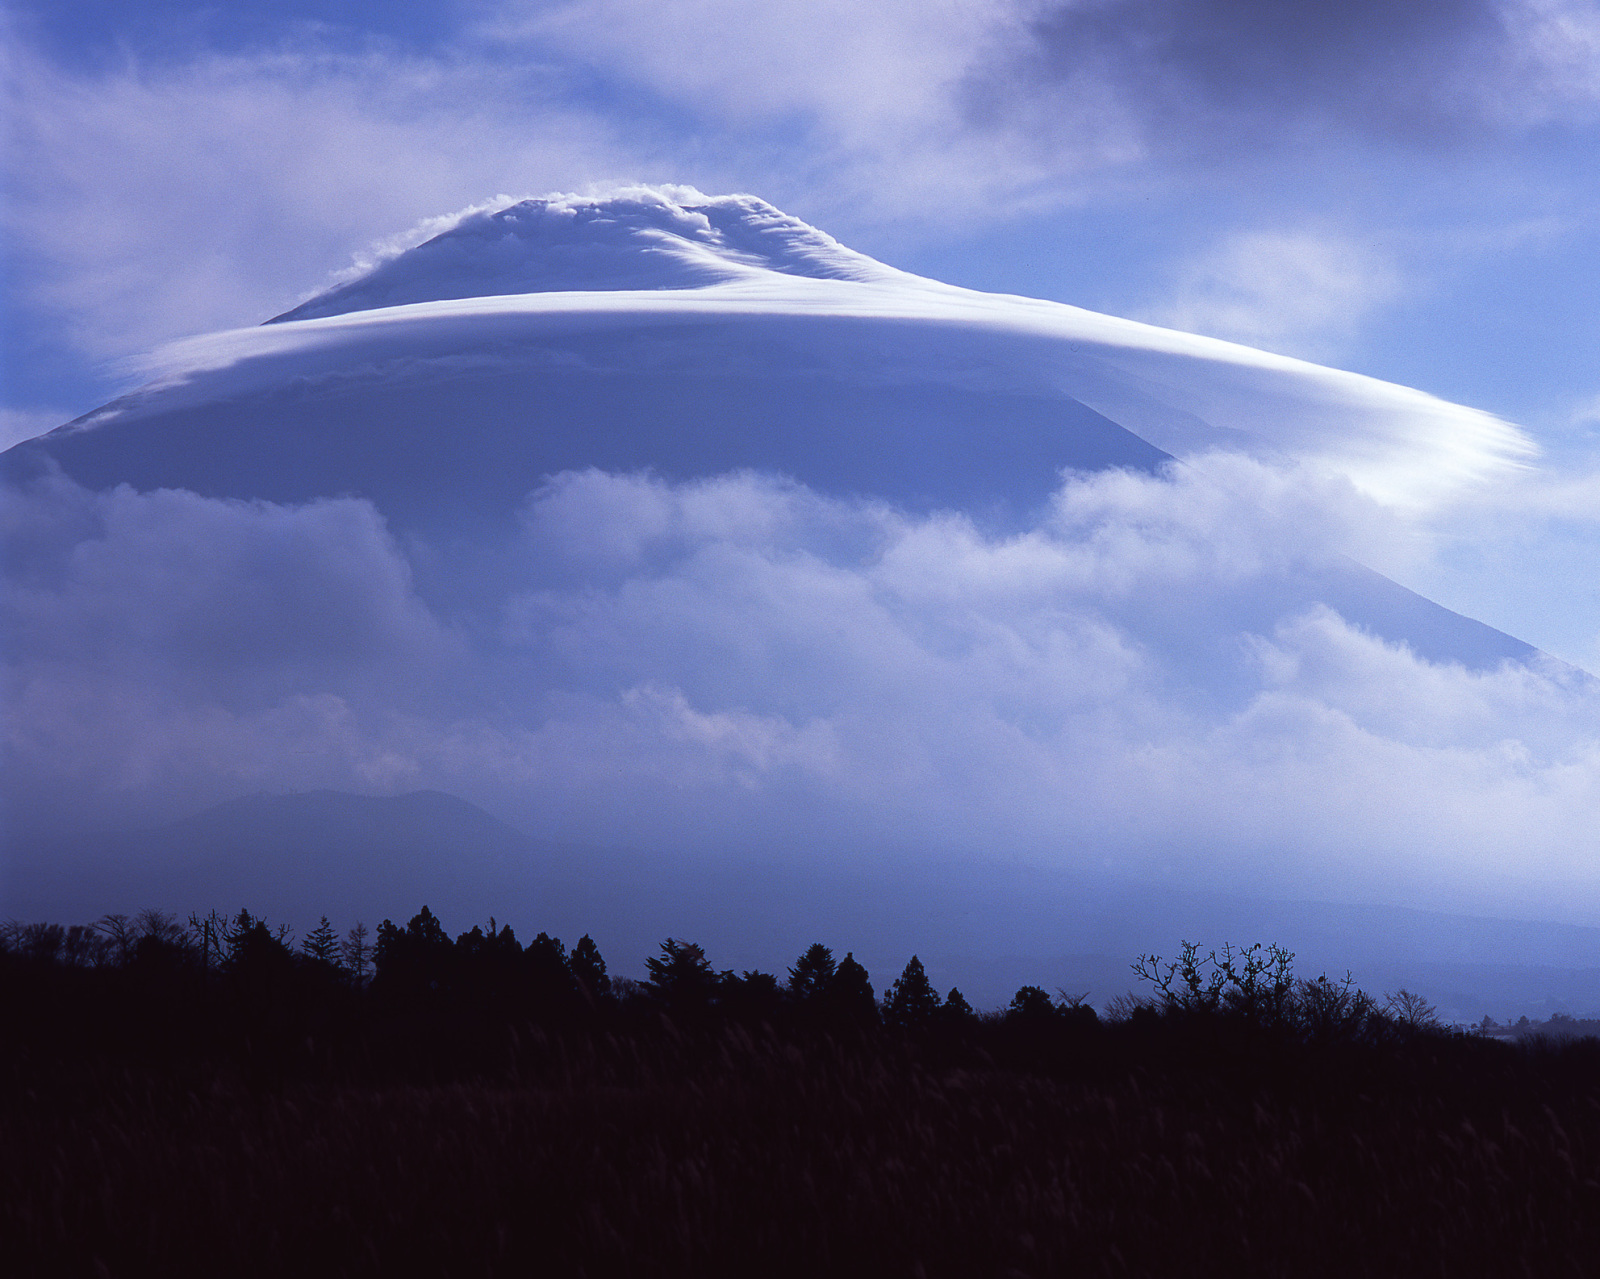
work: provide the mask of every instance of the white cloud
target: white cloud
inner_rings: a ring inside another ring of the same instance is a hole
[[[1241,625],[1238,601],[1270,598],[1272,584],[1336,558],[1360,523],[1348,497],[1242,459],[1216,459],[1164,481],[1114,474],[1068,482],[1048,519],[1017,537],[989,537],[958,516],[914,517],[746,474],[682,485],[595,472],[564,475],[530,498],[517,544],[451,550],[460,574],[498,584],[473,601],[427,602],[371,507],[348,500],[288,508],[166,493],[87,495],[57,481],[8,502],[7,782],[12,810],[40,821],[172,811],[258,787],[445,788],[544,832],[601,844],[778,850],[846,860],[888,847],[1121,867],[1193,884],[1236,875],[1265,890],[1496,908],[1546,907],[1600,879],[1589,841],[1600,784],[1600,691],[1560,668],[1479,670],[1428,663],[1317,608],[1269,612],[1266,625]]]

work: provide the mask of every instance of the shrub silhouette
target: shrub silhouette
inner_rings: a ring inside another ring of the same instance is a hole
[[[1156,1001],[1168,1012],[1196,1015],[1230,1014],[1256,1025],[1273,1026],[1282,1024],[1291,1017],[1295,983],[1292,972],[1293,954],[1274,943],[1264,948],[1259,942],[1239,951],[1228,945],[1201,958],[1197,945],[1184,940],[1178,958],[1165,966],[1158,955],[1140,955],[1132,967],[1137,977],[1152,984]]]

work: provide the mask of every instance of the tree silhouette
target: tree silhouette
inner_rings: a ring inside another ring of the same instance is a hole
[[[264,920],[253,917],[242,908],[225,935],[227,968],[231,973],[248,975],[251,979],[262,980],[268,975],[274,977],[288,970],[292,964],[292,953],[284,941],[282,931],[275,933]]]
[[[372,948],[368,940],[369,932],[364,922],[357,921],[349,930],[341,946],[341,953],[345,969],[358,989],[365,985],[371,964]]]
[[[482,1006],[503,1007],[526,994],[530,983],[527,971],[527,956],[509,926],[499,926],[491,917],[486,933],[482,926],[475,926],[455,940],[450,976],[457,993]]]
[[[878,1019],[878,1006],[867,970],[848,952],[844,960],[839,962],[828,984],[825,994],[825,1004],[831,1020],[845,1025],[864,1027],[875,1024]]]
[[[338,967],[340,960],[340,951],[337,936],[326,915],[322,915],[316,928],[308,933],[301,943],[302,951],[312,959],[332,967]]]
[[[401,929],[386,918],[379,927],[374,952],[374,986],[397,992],[412,994],[439,989],[447,983],[454,952],[453,944],[440,923],[426,905]]]
[[[105,962],[108,948],[103,937],[90,926],[73,925],[66,928],[61,955],[62,961],[69,966],[81,968],[96,967]]]
[[[942,1005],[937,1009],[936,1018],[939,1024],[950,1028],[968,1026],[976,1022],[976,1015],[969,1002],[958,988],[952,988],[948,993]]]
[[[919,1029],[929,1024],[940,1006],[940,1000],[929,980],[920,959],[915,954],[891,987],[884,1002],[884,1021],[891,1026],[902,1029]]]
[[[230,926],[229,920],[213,908],[203,918],[194,912],[190,913],[187,930],[190,942],[203,968],[209,970],[221,968],[226,959],[226,936]]]
[[[806,1002],[817,998],[824,994],[835,974],[836,966],[831,950],[819,942],[811,945],[789,970],[788,990],[797,1001]]]
[[[780,1012],[784,1003],[783,990],[776,975],[756,970],[746,970],[740,975],[730,970],[722,973],[719,980],[719,1001],[729,1016],[749,1022],[771,1022]]]
[[[590,1001],[608,999],[611,992],[611,982],[607,974],[606,965],[597,945],[589,935],[585,934],[574,947],[569,960],[569,966],[581,992]]]
[[[541,932],[529,944],[524,955],[524,966],[532,999],[537,1007],[554,1011],[570,1009],[579,997],[578,987],[563,942]]]
[[[1434,1006],[1421,996],[1403,988],[1385,996],[1384,1011],[1391,1019],[1409,1031],[1427,1031],[1441,1028],[1442,1023]]]
[[[1023,985],[1015,994],[1007,1010],[1008,1018],[1035,1024],[1055,1020],[1058,1011],[1050,996],[1043,988],[1032,985]]]
[[[649,976],[647,984],[651,991],[670,1008],[677,1011],[689,1011],[708,1007],[720,981],[707,960],[703,948],[696,944],[669,937],[660,944],[661,955],[645,960]]]
[[[120,913],[103,915],[95,926],[105,937],[109,947],[112,963],[120,967],[128,965],[132,959],[137,933],[128,916]]]

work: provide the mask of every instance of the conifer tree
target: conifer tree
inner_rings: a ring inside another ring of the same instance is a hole
[[[843,1023],[862,1027],[875,1024],[878,1018],[878,1008],[867,970],[849,953],[838,964],[829,982],[825,995],[827,1007],[832,1015]]]
[[[718,975],[712,968],[701,946],[670,937],[661,943],[661,956],[647,958],[646,966],[650,975],[648,984],[652,991],[670,1007],[681,1010],[703,1008],[709,1005],[719,983]]]
[[[558,939],[541,932],[526,947],[523,958],[531,996],[535,1003],[548,1009],[569,1005],[577,995],[577,985],[564,944]]]
[[[821,996],[827,989],[835,974],[836,967],[832,951],[819,942],[811,945],[798,959],[796,965],[789,969],[788,990],[797,1001],[806,1002]]]
[[[323,915],[315,928],[308,933],[302,941],[302,951],[311,958],[333,967],[339,966],[340,956],[337,936],[326,915]]]
[[[437,918],[426,905],[402,929],[386,918],[379,927],[373,957],[375,982],[385,987],[409,993],[442,988],[447,982],[454,955],[454,945]]]
[[[585,934],[574,947],[569,960],[570,969],[581,990],[588,998],[596,1000],[608,998],[611,992],[611,983],[607,973],[606,965],[597,945],[589,935]]]
[[[913,956],[900,976],[893,984],[884,1002],[884,1019],[889,1025],[903,1029],[916,1029],[927,1026],[940,1006],[939,997],[928,979],[923,965],[917,956]]]

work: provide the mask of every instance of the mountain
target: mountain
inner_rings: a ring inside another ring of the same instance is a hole
[[[55,467],[86,488],[181,489],[209,497],[295,503],[337,494],[369,498],[396,532],[447,540],[508,537],[526,496],[552,474],[589,468],[687,479],[745,469],[791,477],[821,493],[886,499],[914,511],[957,509],[1003,531],[1037,520],[1064,470],[1156,472],[1166,463],[1222,447],[1265,459],[1306,459],[1385,499],[1420,504],[1510,464],[1530,450],[1520,433],[1489,415],[1368,378],[1049,302],[976,293],[886,268],[751,196],[706,197],[676,189],[593,199],[556,196],[478,214],[257,328],[193,339],[157,355],[150,384],[0,457],[0,475],[21,484]],[[1356,564],[1340,560],[1274,581],[1234,619],[1253,629],[1316,603],[1428,657],[1483,668],[1534,657],[1530,646],[1439,607]]]

